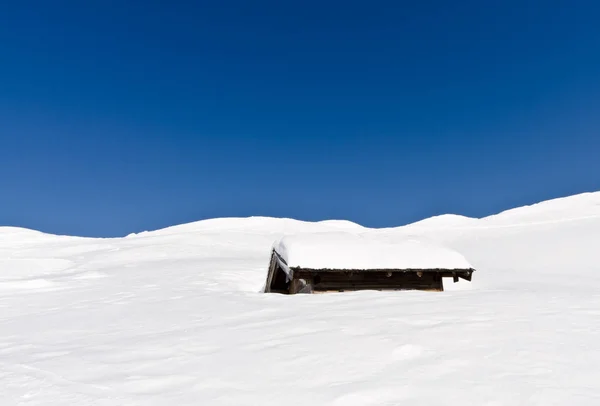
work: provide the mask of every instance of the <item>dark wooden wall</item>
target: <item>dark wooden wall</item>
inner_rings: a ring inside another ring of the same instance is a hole
[[[380,290],[420,290],[443,291],[442,275],[438,272],[402,271],[384,271],[354,272],[348,271],[326,272],[320,272],[296,270],[293,277],[294,280],[302,280],[311,287],[313,292],[326,291]],[[296,286],[302,286],[304,283],[300,283]]]

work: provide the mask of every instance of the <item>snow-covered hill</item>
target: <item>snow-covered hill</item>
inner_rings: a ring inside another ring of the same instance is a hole
[[[403,227],[373,230],[345,221],[310,223],[286,219],[257,218],[209,220],[116,239],[92,239],[49,235],[30,230],[0,227],[0,405],[345,405],[600,405],[600,193],[590,193],[523,207],[479,220],[445,215]],[[377,234],[379,238],[392,240],[412,235],[442,243],[462,253],[477,269],[472,283],[446,284],[447,292],[369,292],[287,296],[260,293],[272,243],[283,235],[327,231]]]

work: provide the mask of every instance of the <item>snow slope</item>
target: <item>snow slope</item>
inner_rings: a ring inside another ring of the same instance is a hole
[[[305,223],[287,219],[216,219],[115,239],[89,239],[49,235],[22,229],[0,228],[0,405],[345,405],[600,405],[600,192],[570,197],[510,211],[479,220],[422,224],[382,230],[369,230],[348,222]],[[309,232],[371,232],[392,242],[411,236],[443,243],[465,256],[477,270],[472,284],[462,281],[442,293],[416,292],[357,292],[337,294],[288,296],[259,293],[265,277],[271,246],[281,236]]]

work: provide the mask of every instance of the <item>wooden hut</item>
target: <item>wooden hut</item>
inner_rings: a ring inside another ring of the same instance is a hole
[[[452,250],[420,239],[394,236],[390,238],[371,232],[362,234],[338,233],[302,234],[283,238],[273,245],[264,291],[288,294],[336,291],[375,290],[416,290],[443,291],[443,278],[452,278],[454,282],[458,282],[459,278],[470,281],[474,270],[463,256]]]

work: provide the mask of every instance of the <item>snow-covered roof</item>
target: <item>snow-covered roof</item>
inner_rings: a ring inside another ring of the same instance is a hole
[[[473,268],[462,255],[453,250],[416,237],[405,237],[390,239],[375,233],[357,233],[333,232],[331,233],[308,233],[286,236],[281,239],[274,244],[274,249],[286,263],[288,267],[294,268],[298,267],[308,269],[352,269],[356,270],[385,269],[466,269]]]

